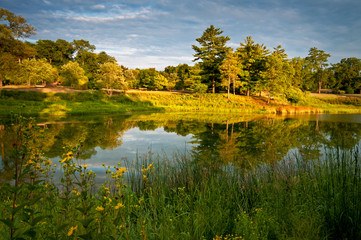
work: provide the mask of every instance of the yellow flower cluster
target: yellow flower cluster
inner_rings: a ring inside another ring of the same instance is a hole
[[[114,207],[115,210],[119,210],[117,209],[124,207],[125,205],[121,203],[119,203]]]
[[[120,168],[117,168],[116,172],[114,172],[116,173],[112,172],[112,178],[120,178],[126,171],[127,173],[127,169],[124,167]]]
[[[140,170],[144,173],[145,173],[151,169],[153,164],[150,164],[147,168],[143,169]]]
[[[96,206],[96,211],[104,211],[104,207],[100,206],[98,206],[97,208]]]
[[[74,226],[76,227],[71,227],[67,235],[70,236],[76,231],[78,226]]]

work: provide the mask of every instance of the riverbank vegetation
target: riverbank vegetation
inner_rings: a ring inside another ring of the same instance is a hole
[[[328,97],[319,97],[303,95],[302,100],[297,104],[291,103],[285,99],[280,98],[272,100],[268,103],[267,97],[248,97],[239,95],[227,97],[227,94],[196,93],[196,94],[172,92],[132,91],[114,94],[111,97],[102,91],[65,92],[38,92],[39,89],[31,89],[34,91],[19,91],[15,89],[0,90],[0,116],[9,116],[13,113],[32,116],[68,115],[91,114],[104,114],[134,112],[145,111],[200,112],[243,113],[273,114],[278,113],[285,113],[289,114],[300,113],[359,113],[361,110],[361,98],[351,97],[340,97],[336,96]]]
[[[221,158],[216,161],[199,162],[195,157],[185,153],[170,159],[148,155],[141,157],[132,165],[119,164],[113,167],[103,166],[107,176],[102,185],[95,185],[95,174],[87,162],[81,159],[82,144],[72,147],[65,147],[62,158],[54,163],[47,159],[35,145],[37,140],[31,136],[40,132],[30,120],[19,118],[12,126],[17,133],[11,158],[14,170],[12,183],[1,183],[0,198],[0,231],[4,239],[291,239],[359,239],[361,234],[360,176],[360,156],[357,147],[349,151],[343,151],[337,146],[326,151],[325,157],[306,159],[297,154],[280,162],[274,162],[246,170],[237,168],[231,165],[225,165]],[[54,169],[60,170],[60,175],[54,175]]]

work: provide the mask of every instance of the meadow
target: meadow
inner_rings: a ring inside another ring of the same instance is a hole
[[[14,119],[13,127],[17,134],[14,143],[14,150],[7,163],[13,167],[13,182],[1,182],[0,199],[0,231],[3,239],[359,239],[361,235],[361,192],[360,155],[358,146],[349,151],[344,151],[337,147],[327,150],[324,156],[316,159],[307,160],[298,154],[278,162],[260,165],[252,169],[240,169],[230,164],[225,165],[223,160],[206,162],[198,161],[196,157],[186,153],[177,154],[170,158],[149,154],[138,157],[136,162],[130,165],[104,166],[106,174],[103,184],[95,185],[96,175],[83,159],[78,158],[83,148],[81,142],[76,146],[64,146],[64,155],[58,162],[51,163],[50,159],[45,158],[39,149],[34,147],[34,133],[41,131],[30,119],[19,117]],[[54,175],[55,170],[60,171],[60,175]]]
[[[195,112],[232,113],[255,113],[259,114],[290,113],[359,113],[361,110],[361,98],[351,97],[324,97],[306,96],[296,103],[292,103],[282,99],[273,99],[269,105],[266,97],[249,97],[237,95],[232,95],[228,99],[226,94],[197,94],[149,91],[130,91],[126,93],[115,93],[111,96],[106,95],[103,91],[65,92],[67,93],[51,92],[23,91],[9,90],[0,90],[0,116],[9,116],[13,113],[25,116],[73,115],[96,114],[121,113],[131,112],[148,111]]]

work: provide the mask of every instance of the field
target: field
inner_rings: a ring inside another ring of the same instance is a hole
[[[207,112],[238,113],[284,113],[288,114],[299,113],[318,113],[322,112],[333,113],[359,113],[361,110],[361,98],[351,97],[327,96],[308,96],[296,104],[292,104],[282,99],[274,100],[267,104],[267,99],[263,97],[249,97],[237,95],[231,95],[229,100],[225,94],[194,94],[175,92],[139,91],[130,90],[125,93],[116,92],[111,96],[107,96],[103,91],[82,91],[58,87],[56,88],[18,88],[12,89],[6,88],[0,91],[0,115],[5,116],[15,113],[30,116],[65,115],[118,113],[140,111]]]

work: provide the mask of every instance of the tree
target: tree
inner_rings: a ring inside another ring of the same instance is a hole
[[[188,90],[199,93],[203,93],[207,92],[208,87],[206,84],[202,83],[201,70],[202,72],[201,68],[200,63],[196,63],[193,67],[190,68],[189,75],[184,81],[184,87]]]
[[[229,99],[231,80],[233,81],[233,94],[235,94],[236,82],[237,77],[238,79],[238,75],[242,75],[242,66],[240,65],[238,57],[236,53],[234,53],[232,49],[229,49],[221,66],[220,67],[220,71],[222,76],[223,82],[222,80],[222,85],[227,87],[228,99]]]
[[[56,55],[55,57],[56,61],[55,65],[58,67],[62,66],[63,65],[72,60],[73,60],[73,55],[75,50],[71,43],[66,41],[66,40],[61,39],[57,39],[55,43],[56,45]]]
[[[156,90],[163,90],[167,85],[168,87],[168,81],[166,77],[161,74],[162,73],[157,72],[157,73],[154,78],[154,86]]]
[[[35,34],[36,29],[28,23],[23,17],[15,15],[15,14],[5,9],[0,8],[0,65],[0,88],[2,85],[3,79],[5,75],[13,74],[17,66],[13,65],[15,57],[20,62],[24,54],[29,52],[30,48],[18,39],[28,37]]]
[[[327,78],[327,77],[324,70],[328,65],[327,63],[328,59],[331,55],[326,53],[322,50],[318,50],[315,46],[309,50],[309,54],[308,55],[305,59],[307,62],[308,67],[311,73],[311,80],[317,83],[318,83],[318,93],[322,92],[321,91],[322,85]]]
[[[203,75],[206,77],[206,83],[212,86],[212,93],[215,93],[216,83],[218,83],[220,79],[220,73],[219,68],[223,61],[228,48],[225,44],[231,39],[227,36],[219,36],[224,32],[219,29],[221,28],[216,28],[212,25],[204,31],[202,37],[195,39],[200,45],[200,47],[192,45],[193,50],[196,52],[193,56],[195,57],[194,61],[202,60],[201,65]]]
[[[63,82],[63,85],[67,86],[71,86],[77,88],[85,88],[87,87],[88,79],[85,75],[85,73],[84,69],[80,67],[80,66],[77,62],[73,62],[71,61],[66,64],[62,66],[60,74]]]
[[[122,67],[115,63],[108,62],[101,65],[99,70],[98,77],[99,81],[101,81],[103,87],[106,88],[108,95],[112,96],[113,89],[126,89],[127,87],[124,76]]]
[[[48,63],[46,59],[41,59],[37,60],[34,58],[30,60],[24,60],[22,64],[21,65],[20,77],[23,81],[21,82],[26,82],[28,86],[37,84],[52,83],[58,80],[58,73],[57,69],[52,66],[52,65]]]
[[[175,88],[176,85],[179,80],[177,73],[171,73],[169,74],[167,79],[168,83],[166,87],[169,91],[170,91]]]
[[[251,90],[255,90],[258,84],[261,79],[259,73],[264,70],[265,58],[269,54],[269,50],[262,44],[255,44],[255,42],[250,35],[245,39],[244,43],[240,43],[240,47],[236,49],[241,62],[244,67],[243,68],[244,73],[241,79],[245,88],[247,97],[249,96]]]
[[[128,69],[122,66],[125,80],[129,88],[135,88],[137,84],[137,77],[140,71],[132,69]]]
[[[41,40],[41,39],[36,42],[36,47],[37,53],[39,58],[44,58],[48,60],[51,65],[52,63],[52,61],[57,58],[58,54],[57,51],[57,47],[55,42],[50,40]]]
[[[271,97],[275,95],[283,92],[291,86],[290,78],[293,74],[293,69],[285,58],[284,51],[279,51],[279,49],[275,49],[275,50],[271,55],[267,56],[265,64],[265,70],[260,73],[260,75],[262,78],[261,85],[262,89],[268,92],[268,103],[270,103]]]
[[[292,81],[291,82],[292,86],[296,87],[297,88],[303,88],[303,85],[306,74],[305,69],[305,63],[306,63],[304,58],[296,57],[295,57],[291,59],[289,63],[293,69],[294,73],[291,77],[292,77]]]
[[[355,58],[345,58],[340,61],[340,63],[334,64],[332,67],[333,72],[334,70],[334,75],[336,79],[336,88],[344,89],[347,92],[353,91],[354,89],[358,89],[360,88],[361,66],[361,59]]]
[[[87,41],[82,39],[80,40],[73,40],[72,44],[76,53],[76,60],[80,62],[82,65],[83,67],[85,64],[85,58],[87,53],[92,52],[95,50],[95,46],[90,44],[89,41]]]
[[[15,15],[15,14],[5,9],[1,8],[0,9],[0,22],[5,22],[5,24],[0,24],[0,28],[1,38],[11,38],[15,39],[24,38],[30,37],[30,36],[35,34],[36,29],[34,27],[27,23],[27,22],[23,17]]]

